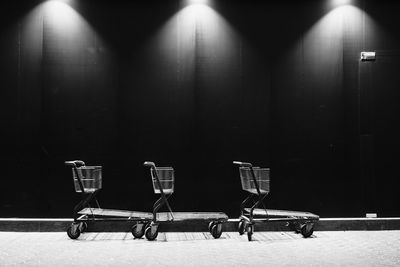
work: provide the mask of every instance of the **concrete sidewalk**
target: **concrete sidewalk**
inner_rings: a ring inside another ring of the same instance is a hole
[[[248,242],[246,235],[240,236],[235,232],[225,232],[220,239],[213,239],[208,232],[175,232],[159,233],[158,241],[148,241],[144,239],[134,240],[130,233],[85,233],[77,240],[70,240],[65,233],[28,232],[0,232],[0,266],[400,266],[400,231],[335,231],[333,232],[315,232],[311,238],[304,238],[300,235],[290,232],[254,232],[254,242]]]

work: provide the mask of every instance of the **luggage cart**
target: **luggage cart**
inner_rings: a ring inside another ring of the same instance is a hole
[[[87,230],[89,222],[124,221],[135,223],[130,230],[135,238],[141,238],[144,234],[144,227],[152,218],[152,214],[148,212],[143,212],[123,210],[107,209],[101,209],[96,196],[97,194],[102,187],[102,166],[86,166],[84,162],[80,160],[75,160],[73,161],[66,161],[64,165],[72,167],[72,170],[75,192],[82,194],[82,200],[74,207],[73,216],[74,221],[67,229],[68,236],[72,239],[76,239]],[[90,203],[94,203],[95,207],[91,207]]]
[[[239,171],[243,190],[249,192],[248,196],[241,204],[240,210],[241,214],[238,229],[239,234],[242,235],[247,231],[248,240],[251,241],[254,230],[254,224],[257,222],[276,222],[278,221],[285,222],[289,228],[297,233],[301,233],[306,238],[312,236],[314,229],[314,223],[319,220],[319,216],[308,212],[280,210],[267,209],[263,201],[267,196],[270,191],[270,169],[268,168],[253,167],[251,163],[235,161],[233,163],[239,166]],[[249,207],[247,206],[252,200],[254,204]]]
[[[159,223],[166,222],[188,221],[195,222],[201,222],[208,223],[208,229],[212,236],[217,240],[221,235],[223,230],[221,225],[228,220],[228,216],[224,213],[220,212],[173,212],[168,201],[168,200],[174,192],[174,169],[171,167],[156,167],[155,163],[151,162],[144,162],[144,166],[150,167],[150,171],[152,179],[154,192],[156,194],[160,194],[159,199],[153,204],[153,214],[152,221],[146,225],[145,234],[146,238],[151,241],[156,239],[158,234],[158,229]],[[168,212],[158,212],[164,205],[168,208]]]

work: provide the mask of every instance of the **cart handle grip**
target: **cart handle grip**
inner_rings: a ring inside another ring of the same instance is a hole
[[[237,161],[233,161],[233,164],[235,164],[239,165],[243,167],[252,167],[252,164],[250,163],[243,162]]]
[[[146,161],[144,162],[144,166],[153,167],[155,168],[155,163],[154,162]]]
[[[65,165],[68,166],[76,167],[85,166],[85,163],[83,161],[79,160],[74,160],[72,161],[65,161]]]

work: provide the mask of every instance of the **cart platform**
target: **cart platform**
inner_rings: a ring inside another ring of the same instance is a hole
[[[261,217],[266,218],[264,217],[280,218],[284,217],[285,218],[302,218],[314,220],[318,220],[319,216],[309,212],[296,211],[282,210],[266,209],[268,210],[260,209],[255,209],[254,208],[253,215],[257,217]],[[244,210],[248,213],[250,212],[250,208],[245,208]]]
[[[108,217],[114,217],[133,218],[138,219],[151,220],[152,218],[152,213],[146,212],[131,211],[125,210],[104,209],[98,208],[85,208],[78,212],[78,214],[83,215],[90,215]]]
[[[168,221],[212,221],[216,220],[221,221],[226,221],[228,220],[228,216],[224,213],[220,212],[173,212],[173,216],[172,218],[171,213],[167,212],[160,212],[162,213],[157,213],[157,221],[167,222]]]

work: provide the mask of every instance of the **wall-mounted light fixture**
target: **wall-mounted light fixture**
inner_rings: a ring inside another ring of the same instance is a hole
[[[360,56],[360,60],[363,61],[375,61],[376,59],[376,53],[374,52],[368,52],[362,51],[364,52],[361,52]]]

